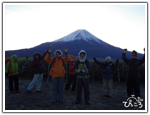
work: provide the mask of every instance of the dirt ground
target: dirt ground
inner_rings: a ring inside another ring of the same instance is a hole
[[[42,89],[42,93],[37,93],[34,86],[33,90],[32,88],[32,93],[27,93],[26,90],[27,87],[31,81],[32,80],[23,79],[19,79],[19,85],[21,93],[20,94],[16,93],[15,94],[11,94],[8,89],[8,79],[5,79],[5,110],[145,110],[145,85],[143,84],[140,85],[141,91],[141,98],[144,100],[141,102],[143,106],[142,108],[136,107],[130,107],[126,108],[123,103],[123,101],[126,101],[128,97],[127,98],[126,87],[126,83],[120,82],[122,83],[116,82],[114,82],[113,85],[113,93],[112,97],[104,97],[103,90],[103,86],[102,82],[90,83],[90,105],[86,105],[84,101],[84,92],[82,89],[82,99],[80,104],[75,104],[76,99],[75,94],[75,92],[69,91],[64,91],[64,101],[63,103],[55,102],[57,103],[52,103],[52,82],[50,81],[48,87],[46,81],[47,80],[43,80]],[[65,83],[64,86],[65,88]]]

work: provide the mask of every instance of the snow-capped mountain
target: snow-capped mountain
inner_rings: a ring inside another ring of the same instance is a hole
[[[95,36],[93,35],[89,32],[85,30],[78,30],[74,32],[73,32],[66,36],[55,41],[53,45],[52,44],[53,53],[51,54],[52,58],[54,55],[54,51],[57,49],[61,49],[63,52],[63,50],[66,46],[68,49],[68,53],[73,55],[76,57],[78,57],[78,52],[83,49],[87,52],[87,57],[88,59],[92,59],[94,57],[101,59],[105,59],[108,55],[109,56],[113,59],[117,59],[121,60],[122,58],[123,49],[113,46],[101,40]],[[34,54],[33,53],[37,52],[44,53],[49,47],[52,43],[53,42],[48,42],[44,43],[35,47],[29,49],[25,49],[10,51],[5,51],[5,55],[10,57],[13,54],[15,54],[19,57],[23,57],[28,56],[30,57]],[[127,50],[127,58],[131,59],[131,52],[128,52]],[[141,58],[142,58],[143,55],[139,54],[138,55],[139,60]]]
[[[59,41],[64,42],[68,42],[76,40],[85,40],[87,42],[92,44],[91,41],[95,41],[96,42],[101,43],[100,40],[101,39],[99,39],[93,35],[88,32],[89,31],[83,30],[78,30],[74,32],[58,40],[55,41],[57,42],[61,42]]]

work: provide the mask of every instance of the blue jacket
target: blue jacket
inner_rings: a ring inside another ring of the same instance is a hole
[[[118,66],[118,64],[114,65],[110,60],[110,63],[104,62],[106,63],[100,63],[99,61],[95,60],[96,63],[104,69],[103,72],[103,79],[113,79],[113,69],[116,69]]]
[[[138,76],[139,72],[139,66],[141,66],[145,61],[145,53],[142,59],[140,60],[136,59],[132,59],[128,60],[126,57],[126,54],[124,53],[123,52],[122,57],[123,61],[127,64],[129,68],[128,75],[129,76]]]

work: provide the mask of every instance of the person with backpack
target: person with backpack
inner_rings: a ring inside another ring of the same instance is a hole
[[[34,73],[34,75],[33,79],[30,84],[29,84],[27,88],[27,92],[31,93],[31,89],[36,85],[36,91],[37,93],[41,93],[42,92],[41,89],[43,78],[43,72],[46,71],[46,68],[43,66],[42,61],[43,60],[45,56],[48,51],[47,51],[42,55],[41,53],[37,52],[36,51],[33,55],[33,60],[31,64],[31,69]]]
[[[139,72],[139,68],[145,61],[145,47],[144,49],[144,55],[142,59],[138,60],[137,53],[134,49],[132,52],[132,55],[130,60],[126,58],[126,53],[127,49],[124,49],[124,51],[122,55],[122,57],[123,61],[127,64],[129,68],[128,69],[127,84],[127,93],[128,97],[132,97],[130,96],[134,94],[136,98],[139,97],[140,97],[140,79]]]
[[[72,54],[71,56],[70,54],[71,60],[72,61],[68,62],[67,66],[68,64],[69,72],[68,83],[66,83],[65,90],[69,90],[70,88],[71,83],[72,85],[71,91],[75,91],[76,85],[76,74],[73,69],[75,62],[75,58]]]
[[[19,74],[18,67],[18,63],[19,63],[29,58],[28,57],[28,56],[23,58],[19,58],[18,60],[17,55],[11,55],[11,59],[9,59],[5,60],[5,66],[6,64],[5,69],[5,76],[8,76],[9,80],[9,91],[12,93],[16,93],[14,92],[19,93],[21,93],[19,89],[19,83],[18,72]],[[13,84],[13,80],[15,83],[15,89],[14,91]]]
[[[95,57],[93,59],[95,63],[96,63],[104,69],[103,74],[103,82],[104,96],[107,97],[111,97],[112,96],[112,92],[113,88],[112,90],[113,82],[113,70],[117,68],[119,64],[119,60],[116,60],[116,65],[115,65],[111,62],[111,58],[109,55],[107,58],[106,56],[106,60],[105,63],[101,63],[98,61],[97,61]]]
[[[73,69],[77,74],[77,91],[76,100],[76,104],[79,104],[81,102],[82,86],[84,87],[84,94],[85,98],[85,102],[88,106],[90,104],[89,99],[90,101],[90,96],[89,85],[89,81],[90,73],[92,69],[92,67],[88,60],[86,59],[87,55],[87,53],[83,50],[81,50],[78,54],[78,58],[79,58],[76,62]]]
[[[49,74],[52,78],[53,87],[53,91],[52,102],[55,103],[56,101],[60,101],[58,102],[63,103],[63,87],[65,75],[66,72],[64,66],[66,64],[66,60],[67,62],[71,61],[70,55],[68,53],[68,49],[66,48],[64,48],[64,53],[66,54],[67,58],[67,60],[64,56],[63,58],[63,53],[60,49],[56,49],[54,53],[55,57],[51,57],[50,59],[50,54],[52,53],[52,49],[51,46],[48,50],[48,52],[45,57],[45,60],[48,64],[50,60],[51,67],[52,65],[51,72]],[[59,95],[59,100],[57,100],[57,96]]]

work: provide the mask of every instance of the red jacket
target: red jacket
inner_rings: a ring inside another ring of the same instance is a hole
[[[75,75],[76,74],[73,69],[75,62],[76,61],[70,61],[69,63],[68,61],[69,71],[70,76],[71,75]]]

